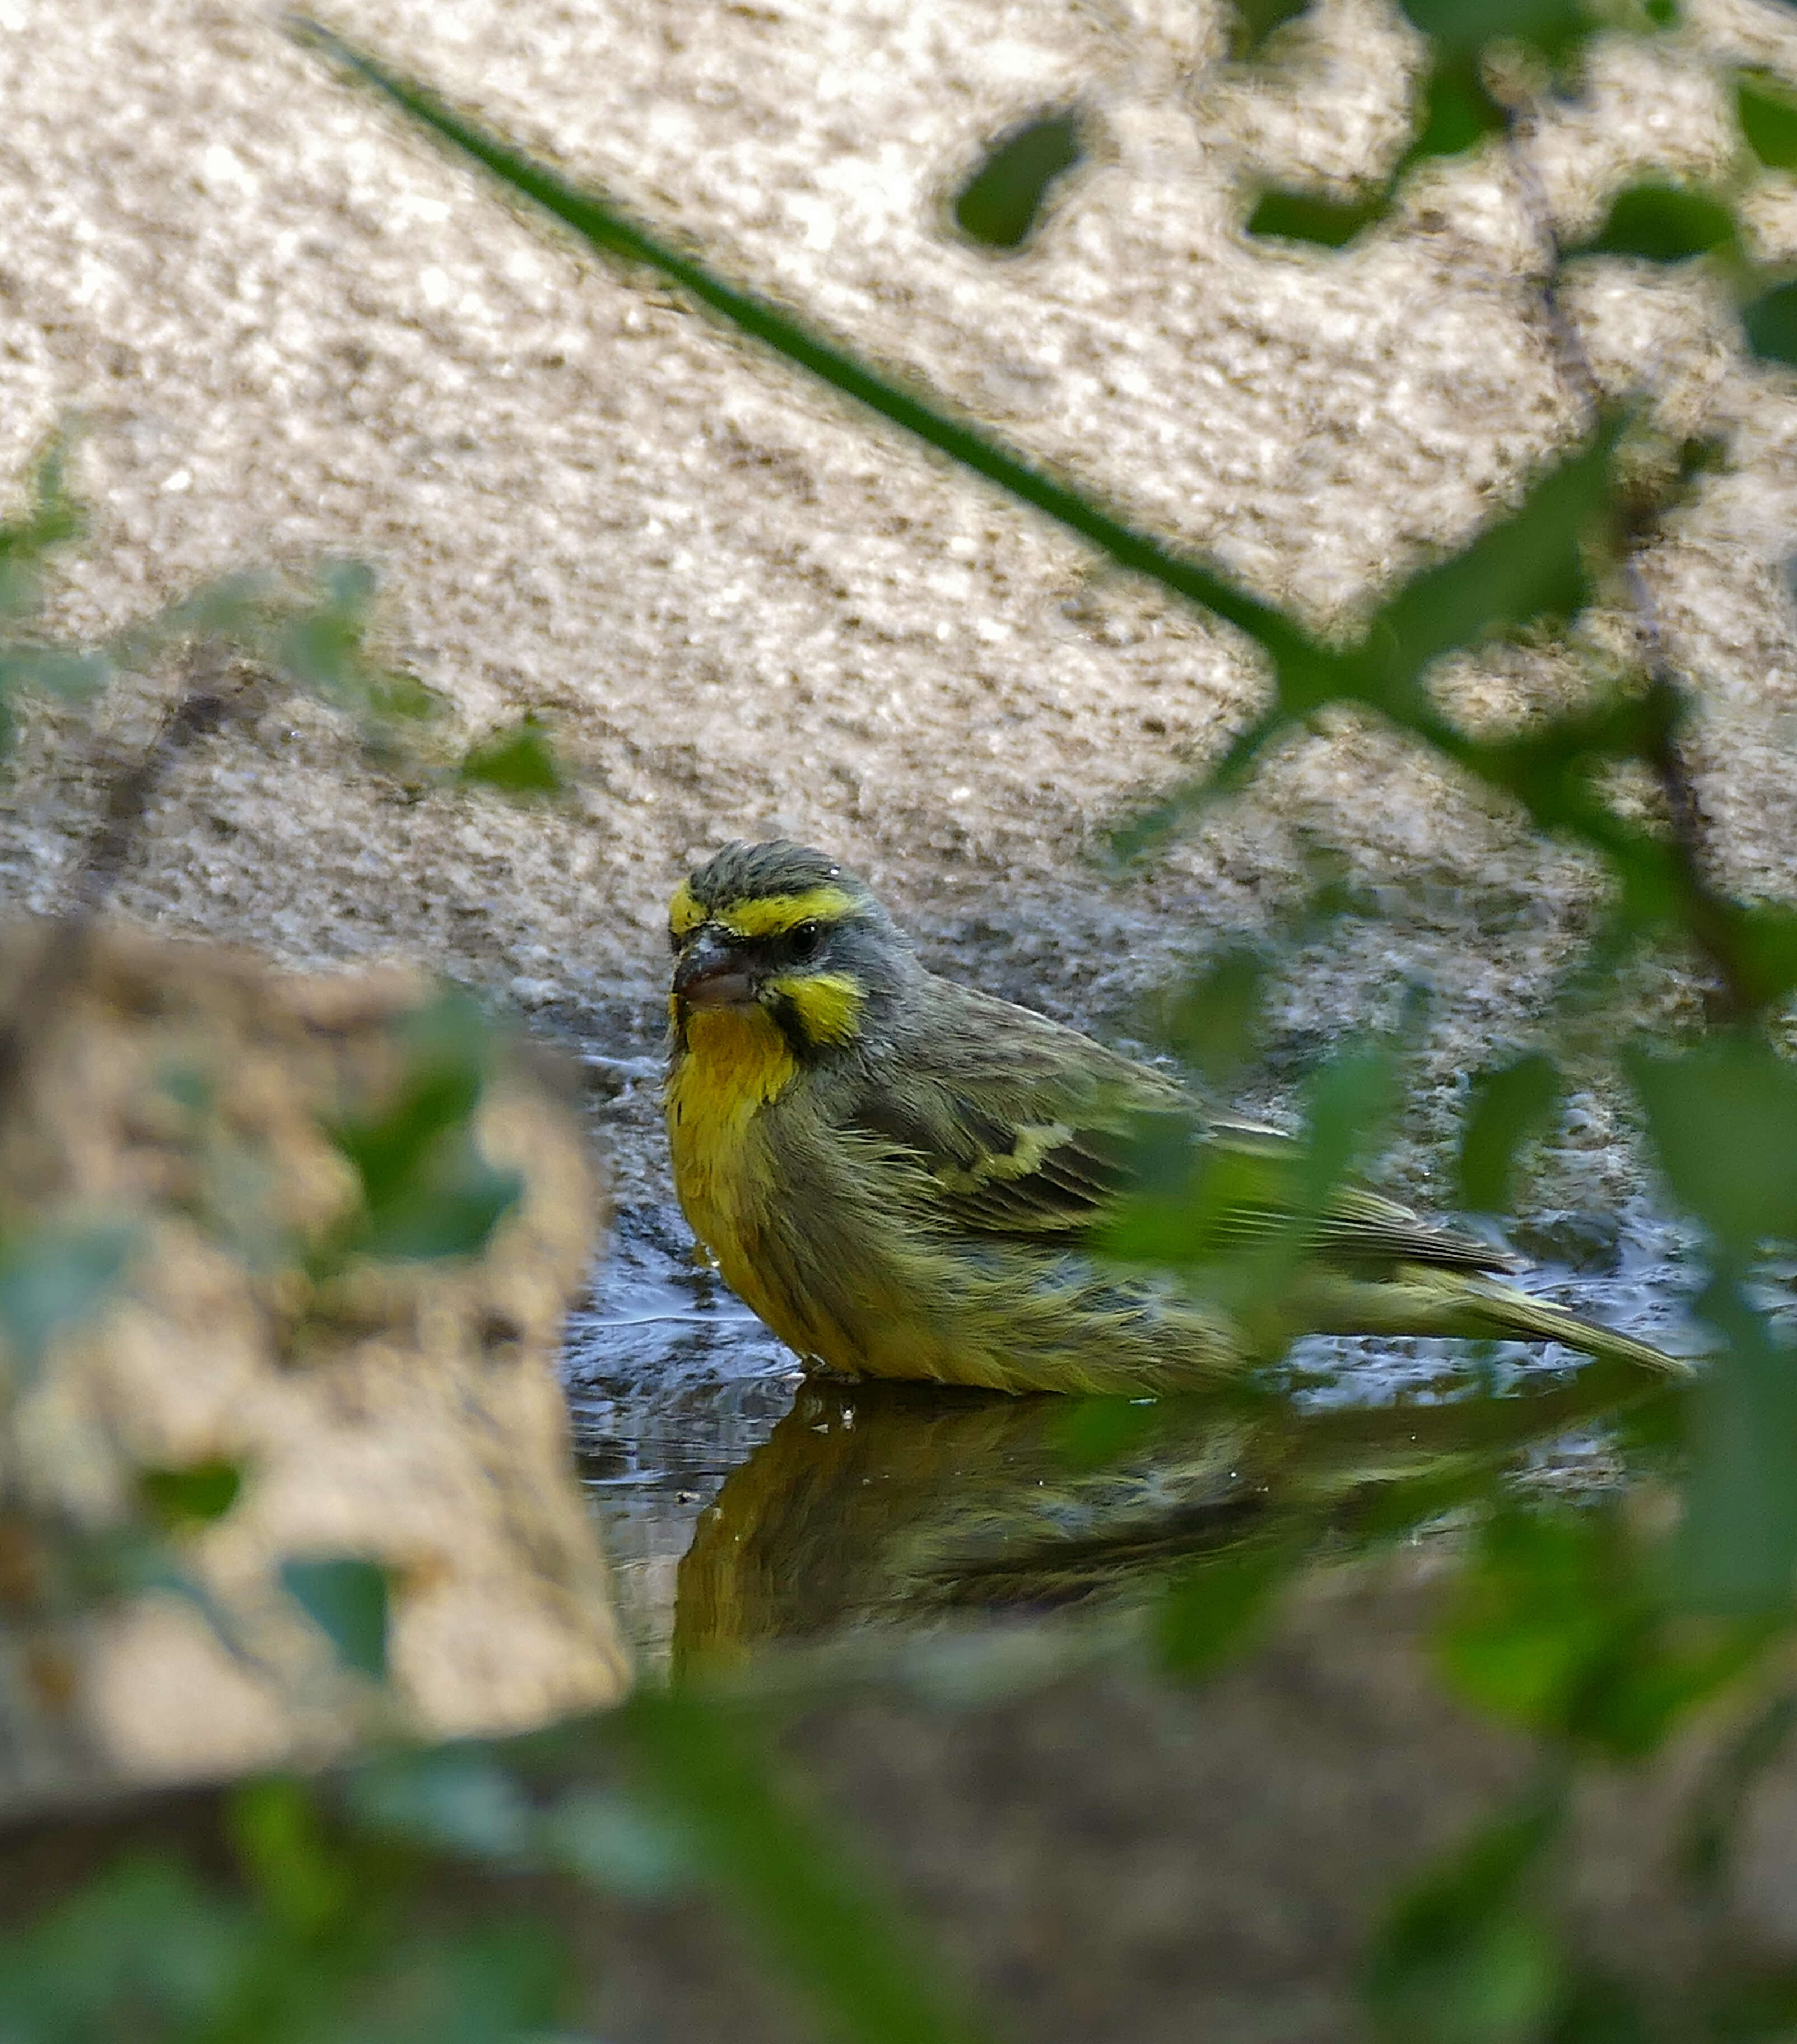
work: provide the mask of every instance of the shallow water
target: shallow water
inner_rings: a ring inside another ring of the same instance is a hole
[[[1298,1345],[1274,1381],[1231,1395],[1139,1405],[805,1379],[793,1358],[693,1254],[689,1234],[673,1210],[647,1203],[621,1209],[594,1293],[570,1318],[563,1362],[582,1472],[605,1528],[627,1623],[647,1666],[727,1661],[774,1639],[818,1637],[854,1623],[927,1623],[968,1609],[1047,1609],[1152,1581],[1179,1563],[1242,1539],[1276,1537],[1321,1552],[1354,1536],[1376,1498],[1404,1497],[1421,1482],[1438,1513],[1499,1464],[1559,1489],[1614,1485],[1622,1471],[1604,1419],[1619,1389],[1557,1347],[1316,1338]],[[1556,1301],[1680,1350],[1699,1345],[1686,1312],[1688,1243],[1643,1202],[1615,1220],[1573,1213],[1539,1215],[1515,1236],[1542,1260],[1522,1281]]]

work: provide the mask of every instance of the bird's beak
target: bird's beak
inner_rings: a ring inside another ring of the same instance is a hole
[[[683,952],[674,969],[672,986],[675,1001],[685,1008],[715,1008],[753,1005],[756,1001],[756,983],[745,960],[727,943],[701,932]]]

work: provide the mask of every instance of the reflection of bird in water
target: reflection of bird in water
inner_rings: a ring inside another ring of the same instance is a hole
[[[1021,1389],[1138,1393],[1196,1386],[1311,1332],[1560,1340],[1592,1354],[1665,1370],[1680,1367],[1645,1344],[1583,1320],[1494,1280],[1509,1259],[1361,1189],[1339,1187],[1318,1205],[1305,1192],[1306,1152],[1273,1132],[1209,1124],[1174,1082],[1042,1016],[931,975],[862,882],[821,853],[778,843],[727,847],[682,885],[671,906],[673,1042],[665,1102],[678,1189],[686,1216],[734,1289],[799,1354],[845,1374]],[[1093,1260],[1128,1191],[1146,1124],[1173,1139],[1195,1192],[1186,1281]]]
[[[1200,1558],[1259,1543],[1291,1552],[1342,1551],[1438,1515],[1481,1489],[1529,1443],[1550,1438],[1638,1393],[1638,1378],[1602,1368],[1552,1392],[1407,1408],[1299,1415],[1277,1399],[1185,1396],[1138,1405],[818,1380],[804,1389],[773,1435],[731,1473],[701,1519],[679,1571],[674,1639],[676,1669],[719,1664],[772,1639],[818,1638],[852,1623],[930,1620],[966,1608],[1041,1609],[1151,1585]],[[1122,1435],[1096,1462],[1081,1454],[1092,1419]]]

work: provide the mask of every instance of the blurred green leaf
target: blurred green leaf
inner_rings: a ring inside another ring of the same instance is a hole
[[[496,1170],[479,1155],[470,1125],[482,1097],[491,1042],[490,1028],[476,1003],[464,995],[449,992],[407,1020],[407,1070],[393,1099],[371,1115],[328,1123],[325,1132],[358,1173],[362,1197],[361,1212],[315,1260],[324,1271],[351,1253],[393,1260],[428,1260],[477,1254],[521,1195],[523,1180],[516,1171]]]
[[[47,1225],[0,1243],[0,1323],[21,1370],[28,1377],[35,1371],[51,1339],[95,1312],[117,1281],[137,1241],[136,1231],[127,1226]]]
[[[14,644],[0,646],[0,694],[10,694],[24,689],[75,701],[86,699],[102,690],[112,678],[113,665],[106,655],[97,651],[73,651],[62,648]]]
[[[355,1883],[340,1854],[329,1849],[323,1834],[312,1789],[298,1779],[277,1777],[240,1783],[229,1792],[225,1823],[237,1858],[252,1885],[275,1919],[301,1938],[315,1938],[342,1920],[353,1905]]]
[[[1227,1086],[1252,1058],[1258,1047],[1264,1016],[1267,963],[1258,951],[1246,946],[1233,946],[1219,951],[1174,999],[1165,1019],[1167,1043],[1187,1066],[1218,1088]]]
[[[114,2040],[201,2038],[225,2014],[238,1991],[253,1946],[248,1911],[212,1894],[174,1858],[133,1855],[109,1867],[29,1923],[0,1937],[0,2035],[21,2044],[114,2044]]]
[[[1526,43],[1556,60],[1578,48],[1600,24],[1579,0],[1400,0],[1404,13],[1416,28],[1435,40],[1446,53],[1462,55],[1476,51],[1498,37]]]
[[[0,620],[21,618],[33,613],[41,602],[43,571],[47,555],[55,548],[83,536],[86,528],[86,513],[68,486],[67,468],[71,435],[59,431],[40,449],[28,481],[29,506],[21,516],[0,523]]]
[[[1390,206],[1389,195],[1384,193],[1365,201],[1340,202],[1290,190],[1274,189],[1262,193],[1246,226],[1250,236],[1283,238],[1334,248],[1343,247],[1368,226],[1387,217]]]
[[[1762,75],[1747,75],[1737,79],[1737,109],[1741,127],[1750,148],[1762,163],[1772,168],[1797,169],[1797,103],[1775,79]]]
[[[1400,1895],[1372,1946],[1366,1978],[1366,1996],[1381,2034],[1397,2044],[1535,2044],[1561,1996],[1564,1976],[1559,1954],[1530,1892],[1545,1848],[1556,1833],[1558,1812],[1545,1804],[1495,1822]]]
[[[1618,194],[1595,236],[1579,245],[1581,252],[1636,257],[1663,263],[1674,263],[1736,245],[1736,224],[1731,207],[1711,195],[1682,186],[1661,183],[1645,183]]]
[[[1417,134],[1406,152],[1401,168],[1423,159],[1461,154],[1488,134],[1503,131],[1508,117],[1486,90],[1476,54],[1466,52],[1457,55],[1442,53],[1421,88],[1420,118]]]
[[[1389,1047],[1377,1043],[1346,1048],[1313,1070],[1307,1083],[1307,1125],[1304,1135],[1304,1205],[1311,1213],[1323,1211],[1331,1195],[1360,1162],[1378,1147],[1400,1101],[1397,1062]]]
[[[1237,61],[1249,61],[1260,55],[1265,43],[1276,30],[1302,17],[1307,10],[1310,0],[1234,0],[1231,8],[1230,40],[1231,56]]]
[[[1155,1634],[1162,1662],[1169,1671],[1188,1681],[1207,1675],[1236,1650],[1269,1616],[1278,1593],[1291,1581],[1303,1564],[1305,1552],[1296,1539],[1244,1542],[1204,1558],[1184,1571],[1164,1593],[1155,1616]]]
[[[1562,1082],[1553,1059],[1537,1052],[1488,1071],[1475,1082],[1471,1108],[1465,1126],[1457,1165],[1458,1196],[1461,1204],[1471,1212],[1498,1213],[1509,1211],[1515,1157],[1522,1144],[1545,1128],[1561,1104]]]
[[[541,1814],[537,1832],[539,1849],[551,1863],[605,1891],[641,1903],[662,1902],[692,1885],[699,1871],[691,1838],[685,1828],[616,1788],[573,1791]]]
[[[1547,1739],[1573,1740],[1616,1758],[1635,1758],[1656,1750],[1683,1716],[1752,1664],[1765,1642],[1764,1627],[1689,1623],[1675,1610],[1658,1556],[1633,1541],[1621,1515],[1611,1507],[1499,1511],[1487,1522],[1459,1584],[1438,1644],[1442,1666],[1457,1689],[1479,1707]]]
[[[1797,1242],[1797,1066],[1755,1035],[1738,1032],[1670,1056],[1638,1051],[1626,1055],[1625,1066],[1645,1110],[1654,1151],[1674,1193],[1719,1242],[1745,1252],[1770,1238]]]
[[[344,1666],[379,1682],[386,1680],[390,1596],[386,1570],[378,1562],[348,1556],[319,1558],[290,1558],[282,1562],[278,1573],[283,1589],[328,1636]]]
[[[550,732],[533,713],[528,713],[515,724],[496,732],[467,752],[458,772],[464,783],[484,784],[513,797],[552,797],[565,792],[567,785],[557,762]]]
[[[1797,1569],[1797,1352],[1777,1337],[1747,1297],[1737,1272],[1724,1259],[1696,1306],[1700,1316],[1723,1335],[1727,1349],[1697,1389],[1684,1509],[1676,1543],[1677,1585],[1687,1602],[1703,1612],[1789,1617]]]
[[[1056,1450],[1072,1467],[1093,1470],[1108,1466],[1140,1446],[1154,1429],[1157,1401],[1124,1397],[1089,1396],[1066,1398],[1057,1414],[1053,1435]]]
[[[243,1485],[241,1466],[221,1459],[212,1459],[180,1467],[145,1468],[139,1471],[139,1490],[153,1518],[165,1532],[180,1532],[211,1523],[223,1516],[236,1500]]]
[[[1011,250],[1019,248],[1035,227],[1053,183],[1084,160],[1083,118],[1077,109],[1065,109],[1041,114],[1016,127],[998,140],[954,198],[953,210],[957,225],[969,239],[989,248]]]
[[[363,1830],[423,1846],[494,1862],[522,1860],[531,1850],[536,1815],[521,1784],[497,1758],[474,1748],[447,1747],[382,1758],[356,1771],[348,1783],[348,1807]]]
[[[699,1865],[727,1892],[793,1979],[851,2035],[866,2044],[970,2044],[985,2034],[943,1977],[941,1965],[925,1965],[901,1931],[894,1912],[793,1809],[777,1788],[768,1754],[735,1713],[692,1690],[638,1693],[612,1719],[641,1765],[647,1790],[691,1842]]]
[[[1772,288],[1745,306],[1741,315],[1744,332],[1752,352],[1761,358],[1797,367],[1797,282]]]
[[[1593,536],[1602,532],[1609,504],[1611,460],[1621,428],[1619,421],[1598,434],[1591,446],[1561,463],[1533,486],[1515,513],[1493,524],[1457,555],[1412,580],[1377,613],[1369,631],[1368,646],[1390,663],[1393,681],[1380,700],[1400,712],[1417,704],[1416,678],[1426,664],[1451,651],[1545,617],[1570,618],[1588,602],[1592,585],[1585,554]]]

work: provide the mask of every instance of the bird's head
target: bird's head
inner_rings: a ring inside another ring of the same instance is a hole
[[[871,1009],[891,997],[906,970],[916,970],[908,943],[858,877],[823,852],[778,841],[728,846],[681,883],[670,904],[669,928],[674,962],[670,1005],[676,1039],[683,1043],[693,1017],[721,1012],[763,1013],[778,1026],[796,1054],[809,1058],[858,1043]]]

